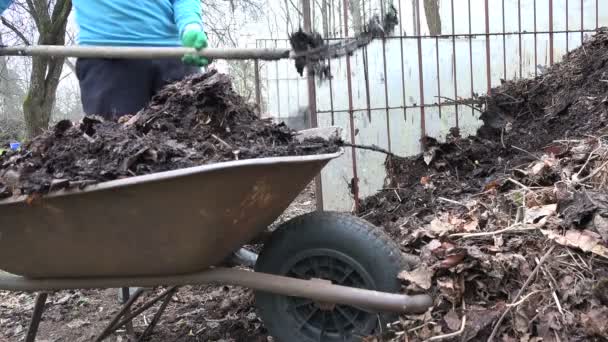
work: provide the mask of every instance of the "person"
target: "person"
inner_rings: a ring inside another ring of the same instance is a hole
[[[191,47],[199,50],[208,47],[208,39],[204,30],[200,0],[166,0],[144,1],[120,0],[72,0],[78,32],[77,44],[85,46],[102,46]],[[180,59],[123,59],[79,58],[76,63],[76,75],[79,81],[84,112],[88,115],[98,115],[109,120],[116,120],[121,116],[134,114],[144,107],[157,92],[165,85],[182,79],[189,75],[200,72],[200,68],[209,62],[206,58],[195,55],[187,55]],[[7,9],[14,0],[0,0],[0,14]]]

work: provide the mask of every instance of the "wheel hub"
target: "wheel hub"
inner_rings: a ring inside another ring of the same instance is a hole
[[[297,322],[301,332],[315,340],[323,340],[324,336],[332,339],[343,340],[348,337],[358,335],[357,331],[365,331],[364,327],[369,324],[371,315],[375,320],[375,315],[362,309],[344,305],[314,301],[309,299],[292,297],[284,297],[284,306],[287,311]],[[310,280],[321,283],[331,283],[350,287],[371,289],[375,289],[375,285],[371,277],[362,265],[353,259],[343,254],[333,250],[310,250],[306,252],[293,257],[286,263],[285,275],[291,277]]]

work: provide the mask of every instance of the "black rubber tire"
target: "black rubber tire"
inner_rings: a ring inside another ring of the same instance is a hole
[[[315,212],[294,218],[280,226],[264,246],[255,266],[255,271],[286,276],[294,276],[290,267],[297,268],[299,260],[310,261],[305,257],[297,257],[311,253],[312,259],[319,253],[327,253],[330,258],[350,258],[352,266],[361,270],[362,277],[356,279],[367,280],[365,288],[397,294],[402,286],[397,278],[399,272],[414,267],[417,259],[403,255],[395,242],[380,229],[361,219],[347,214],[328,212]],[[375,314],[358,312],[354,317],[362,317],[354,335],[337,333],[337,328],[332,335],[324,332],[324,336],[314,336],[318,327],[313,324],[304,324],[293,306],[287,309],[286,301],[292,300],[286,297],[257,291],[255,295],[258,311],[266,327],[274,338],[282,342],[304,342],[313,341],[334,342],[359,341],[361,336],[368,336],[377,332],[380,323],[384,326],[396,318],[395,314]],[[322,321],[328,320],[323,312]],[[347,259],[334,259],[339,263]],[[317,330],[325,332],[325,327]],[[335,261],[328,261],[330,266]],[[339,322],[334,321],[336,328]]]

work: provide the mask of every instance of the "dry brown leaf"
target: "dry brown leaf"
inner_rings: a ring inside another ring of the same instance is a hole
[[[462,251],[461,252],[449,255],[443,260],[441,261],[440,266],[442,268],[450,268],[455,266],[461,263],[464,259],[466,255],[466,252]]]
[[[527,317],[522,313],[518,311],[514,313],[514,329],[520,333],[525,333],[529,332],[529,326],[528,328],[529,322],[529,318]]]
[[[440,218],[436,218],[431,221],[431,222],[428,227],[430,231],[431,231],[439,236],[445,235],[446,234],[454,230],[455,228],[454,226]]]
[[[495,307],[491,308],[487,308],[475,305],[470,305],[467,309],[466,313],[467,317],[466,327],[461,340],[462,341],[480,340],[477,335],[478,333],[487,329],[491,326],[500,315],[502,311],[502,308]]]
[[[402,271],[398,276],[398,278],[418,287],[422,289],[427,290],[431,288],[432,284],[432,278],[434,274],[434,271],[426,265],[422,264],[422,265],[412,271]]]
[[[466,232],[472,232],[477,230],[479,226],[479,222],[477,219],[473,219],[473,220],[463,225],[463,230]]]
[[[526,209],[525,214],[525,223],[530,224],[536,224],[542,227],[546,222],[548,217],[555,215],[557,210],[557,204],[550,204],[548,205],[539,206]]]
[[[603,216],[598,213],[595,213],[593,221],[593,225],[595,229],[601,236],[604,242],[608,242],[608,217]]]
[[[455,280],[451,278],[447,277],[441,277],[436,280],[437,287],[442,295],[448,299],[452,304],[460,303],[463,294],[463,290]]]
[[[501,184],[496,180],[494,180],[488,183],[484,186],[484,192],[491,190],[494,190],[499,188]]]
[[[457,331],[460,329],[462,322],[461,318],[459,316],[454,310],[450,310],[443,318],[448,328],[452,331]]]
[[[589,312],[581,314],[581,321],[584,327],[586,332],[591,336],[608,337],[608,327],[607,323],[608,313],[608,307],[603,307],[601,308],[591,309]]]
[[[421,177],[420,182],[421,185],[428,185],[430,182],[430,178],[426,176],[422,176],[424,177]]]
[[[574,247],[586,252],[590,252],[597,255],[608,259],[608,248],[602,244],[600,235],[588,230],[577,231],[579,230],[568,230],[565,235],[562,235],[558,232],[545,230],[540,231],[548,238],[563,246]]]

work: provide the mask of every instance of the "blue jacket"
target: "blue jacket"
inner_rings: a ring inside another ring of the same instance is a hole
[[[180,38],[187,24],[197,24],[202,27],[202,14],[200,0],[72,0],[79,32],[78,37],[78,44],[83,45],[154,46],[181,46]],[[0,13],[4,11],[14,0],[0,0]]]

